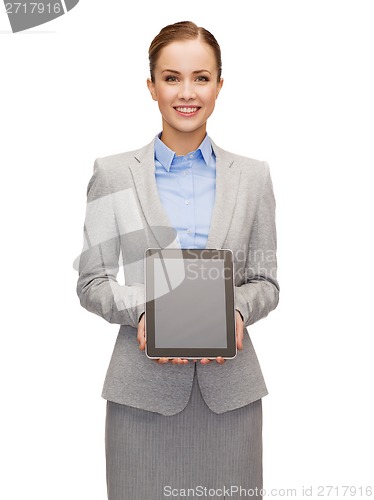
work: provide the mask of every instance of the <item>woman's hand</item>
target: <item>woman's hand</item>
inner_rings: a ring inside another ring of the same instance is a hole
[[[140,320],[138,324],[137,334],[137,338],[139,345],[139,349],[141,350],[145,350],[146,339],[145,318],[145,313],[143,313]],[[174,359],[170,360],[173,364],[187,364],[189,360],[185,359],[177,358],[172,358]],[[163,364],[169,361],[169,359],[164,357],[162,358],[155,359],[151,360],[162,364]]]
[[[237,348],[242,351],[243,345],[242,345],[244,333],[244,323],[240,314],[237,309],[235,312],[236,316],[236,338]],[[138,324],[137,334],[137,338],[139,345],[139,350],[145,350],[146,339],[145,320],[145,313],[143,313],[140,320]],[[156,359],[152,360],[162,364],[169,362],[169,361],[173,364],[186,364],[190,361],[188,359],[176,358],[171,359],[164,357]],[[209,364],[212,360],[208,358],[202,358],[200,361],[201,364]],[[220,356],[216,358],[216,363],[223,364],[226,360]],[[193,361],[195,362],[198,360],[194,359]]]
[[[244,322],[241,315],[238,310],[235,310],[236,318],[236,341],[237,349],[242,350],[243,348],[244,326]],[[202,358],[201,361],[202,364],[207,364],[211,362],[212,360],[208,358]],[[226,361],[225,359],[221,357],[217,357],[216,360],[218,363],[222,364]]]

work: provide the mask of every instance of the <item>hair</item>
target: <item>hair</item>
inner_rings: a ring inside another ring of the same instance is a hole
[[[222,69],[221,52],[219,44],[213,35],[203,27],[199,27],[194,23],[190,21],[182,21],[165,26],[153,40],[148,50],[151,81],[155,82],[154,70],[160,53],[163,48],[173,42],[178,41],[197,39],[208,44],[213,50],[216,61],[218,77],[217,75],[217,82],[220,81]]]

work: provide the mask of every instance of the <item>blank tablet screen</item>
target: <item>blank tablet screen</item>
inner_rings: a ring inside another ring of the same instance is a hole
[[[162,263],[160,259],[156,259],[154,267],[155,301],[155,348],[172,347],[190,348],[195,347],[222,347],[227,348],[226,319],[225,288],[222,284],[224,269],[224,260],[214,259],[188,259],[182,260],[165,258]],[[178,281],[184,271],[184,277],[180,284],[170,291],[168,289],[168,274],[170,280]],[[176,332],[176,323],[179,327]]]
[[[226,249],[147,249],[145,253],[146,301],[146,353],[151,357],[163,356],[180,357],[219,356],[234,357],[236,353],[234,301],[233,268],[232,250]]]

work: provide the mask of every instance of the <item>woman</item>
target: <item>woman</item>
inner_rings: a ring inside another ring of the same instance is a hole
[[[244,334],[244,328],[263,318],[278,305],[279,287],[276,277],[276,255],[275,203],[268,163],[230,153],[217,146],[207,135],[206,126],[222,86],[220,48],[212,34],[190,22],[180,22],[163,28],[152,42],[149,52],[151,78],[146,81],[152,97],[158,104],[162,118],[162,130],[149,144],[137,150],[97,159],[88,187],[84,250],[81,255],[77,291],[82,306],[109,321],[121,325],[105,380],[102,395],[107,401],[106,428],[105,434],[108,500],[155,500],[167,497],[200,496],[238,498],[251,489],[251,497],[261,497],[262,479],[262,398],[267,390],[250,337]],[[173,245],[179,248],[230,248],[234,256],[237,357],[229,360],[148,359],[145,354],[144,281],[144,250],[149,247],[165,248]],[[125,285],[121,287],[116,280],[120,253],[124,265]]]

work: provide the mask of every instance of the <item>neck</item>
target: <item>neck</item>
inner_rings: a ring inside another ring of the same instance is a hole
[[[174,129],[170,127],[167,123],[163,123],[163,128],[161,138],[162,142],[179,156],[184,156],[188,153],[197,149],[203,140],[206,134],[206,123],[198,129],[191,132],[182,132]]]

